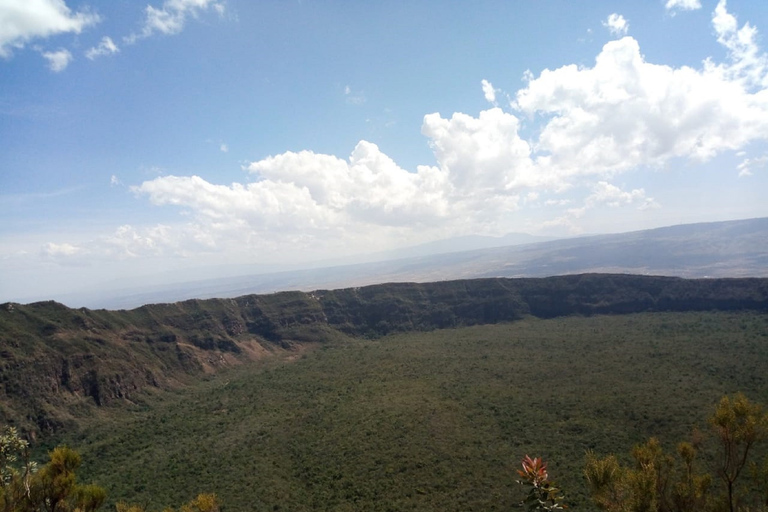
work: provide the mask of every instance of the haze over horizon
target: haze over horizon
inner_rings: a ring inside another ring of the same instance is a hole
[[[394,249],[464,235],[617,233],[677,224],[768,217],[768,53],[768,3],[743,0],[596,1],[585,5],[544,0],[535,2],[479,2],[470,6],[430,2],[377,5],[336,2],[244,2],[240,0],[151,0],[147,3],[46,0],[0,0],[0,262],[0,302],[34,296],[52,298],[81,288],[156,273],[222,265],[272,265],[301,264]]]

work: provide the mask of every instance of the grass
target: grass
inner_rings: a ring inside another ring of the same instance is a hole
[[[185,502],[199,492],[217,492],[227,511],[264,510],[468,511],[509,509],[521,496],[514,472],[524,454],[543,456],[550,464],[550,474],[562,485],[573,510],[590,509],[581,476],[585,450],[626,454],[632,445],[656,435],[669,446],[688,435],[692,426],[702,425],[721,395],[743,390],[752,400],[768,404],[768,316],[761,313],[652,313],[617,316],[569,317],[545,320],[531,318],[512,323],[393,335],[375,340],[339,339],[307,352],[294,362],[241,367],[212,378],[197,386],[155,399],[149,407],[110,415],[69,440],[84,456],[84,477],[107,487],[111,501],[125,500],[157,506]]]

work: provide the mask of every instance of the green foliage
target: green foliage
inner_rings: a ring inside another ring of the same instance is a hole
[[[601,459],[588,451],[584,474],[595,504],[601,509],[610,512],[697,512],[712,511],[745,512],[766,510],[766,478],[768,466],[751,465],[752,485],[736,486],[749,460],[749,455],[757,443],[768,436],[768,417],[759,405],[750,401],[741,392],[733,397],[723,396],[709,420],[713,431],[716,456],[712,459],[715,473],[723,485],[718,493],[711,474],[700,471],[697,458],[702,439],[699,432],[695,430],[693,442],[682,442],[677,447],[677,458],[665,454],[657,438],[651,438],[647,443],[636,446],[632,452],[634,467],[622,466],[613,455]]]
[[[224,299],[192,300],[169,304],[151,304],[129,311],[71,309],[51,301],[26,305],[0,304],[0,345],[5,395],[0,408],[0,421],[48,435],[75,428],[99,408],[143,401],[148,390],[172,388],[195,382],[203,375],[268,355],[297,350],[304,344],[325,343],[347,336],[374,338],[400,332],[423,331],[520,320],[528,316],[551,318],[567,315],[621,314],[654,311],[765,311],[768,303],[768,279],[716,279],[694,280],[648,276],[584,274],[536,279],[480,279],[438,282],[388,284],[313,293],[289,292]]]
[[[318,345],[289,362],[272,359],[234,369],[193,386],[153,398],[148,406],[97,418],[86,431],[65,439],[84,456],[85,476],[106,486],[111,500],[138,502],[154,508],[190,500],[189,489],[205,489],[216,493],[227,511],[310,510],[411,510],[428,511],[507,510],[526,496],[514,480],[519,458],[526,452],[545,458],[572,510],[594,510],[582,474],[584,452],[618,453],[655,435],[662,440],[686,439],[694,424],[705,424],[708,410],[725,393],[741,389],[762,402],[768,401],[768,316],[757,313],[666,313],[522,320],[514,323],[427,332],[403,333],[373,340],[349,339]],[[713,451],[695,444],[694,477],[710,464]],[[683,467],[674,445],[664,446],[682,472]],[[629,454],[617,459],[626,466]]]
[[[768,414],[764,413],[760,405],[752,403],[742,394],[738,394],[732,398],[725,396],[721,400],[709,421],[717,436],[720,446],[720,454],[718,458],[717,474],[726,486],[728,511],[733,512],[739,507],[739,500],[735,493],[735,485],[747,464],[749,455],[755,444],[768,437]]]
[[[196,498],[178,508],[178,512],[219,512],[220,509],[216,495],[212,494],[199,494]],[[129,505],[122,502],[116,504],[116,512],[149,512],[146,507],[138,505]],[[176,512],[173,508],[165,507],[162,512]]]
[[[16,429],[12,427],[6,427],[0,437],[0,508],[3,512],[15,510],[17,504],[25,500],[30,491],[31,481],[37,465],[29,460],[28,442],[20,437]]]
[[[697,451],[691,443],[682,443],[677,447],[678,460],[664,452],[657,438],[651,438],[648,442],[635,447],[632,452],[633,466],[622,466],[614,455],[599,459],[592,451],[587,453],[584,475],[594,502],[600,509],[612,512],[657,512],[666,511],[693,512],[704,511],[711,480],[708,475],[701,475],[696,472],[695,463]]]
[[[37,465],[29,460],[28,442],[21,438],[14,427],[6,427],[0,438],[0,465],[2,469],[0,483],[0,512],[94,512],[102,507],[106,500],[106,492],[102,487],[92,484],[77,484],[76,472],[81,464],[81,457],[77,452],[65,446],[59,446],[49,453],[49,461],[37,471]],[[215,494],[201,494],[176,510],[166,507],[162,512],[219,512],[219,505]],[[117,503],[117,512],[146,512],[146,507]]]
[[[2,480],[0,487],[0,510],[5,512],[91,512],[100,508],[106,499],[106,493],[103,488],[93,485],[82,485],[77,483],[75,472],[80,465],[81,460],[77,452],[64,446],[56,448],[49,455],[50,460],[37,471],[36,465],[29,460],[28,443],[19,437],[17,431],[11,427],[7,427],[0,439],[0,452],[3,464]]]

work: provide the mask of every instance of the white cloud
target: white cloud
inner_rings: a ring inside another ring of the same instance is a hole
[[[496,94],[495,90],[490,82],[484,79],[481,82],[482,88],[486,101],[487,101],[495,106],[497,105],[496,98]]]
[[[43,245],[40,250],[39,255],[42,260],[66,266],[79,266],[87,264],[88,251],[81,246],[69,243],[56,243],[50,242]]]
[[[190,214],[197,228],[221,246],[236,233],[243,239],[279,245],[289,239],[296,244],[331,240],[369,250],[371,240],[398,237],[460,234],[480,231],[500,233],[513,228],[516,213],[541,193],[556,194],[571,190],[569,199],[549,198],[545,204],[552,210],[578,204],[577,191],[588,190],[579,207],[572,207],[548,224],[566,226],[575,232],[585,211],[631,206],[641,210],[660,207],[641,187],[626,191],[610,183],[610,178],[624,171],[663,166],[675,158],[704,161],[722,152],[743,150],[751,141],[768,138],[768,91],[751,89],[743,77],[755,70],[735,51],[725,64],[706,61],[700,69],[652,64],[645,60],[635,39],[628,37],[606,43],[592,67],[568,66],[527,75],[527,85],[517,93],[513,107],[540,127],[528,141],[520,137],[521,119],[498,108],[485,109],[476,117],[458,112],[446,119],[436,113],[426,115],[421,128],[434,153],[435,163],[408,173],[370,142],[361,141],[347,160],[307,151],[283,153],[248,165],[259,181],[248,184],[216,185],[198,177],[160,177],[133,189],[156,205],[176,205]],[[739,29],[725,27],[717,33],[728,34]],[[493,86],[482,81],[486,94]]]
[[[13,48],[21,48],[32,39],[45,38],[58,34],[67,33],[79,33],[85,28],[98,22],[99,16],[88,11],[72,12],[63,0],[2,0],[0,4],[0,57],[7,58],[11,56]]]
[[[119,48],[117,46],[109,36],[105,36],[96,47],[93,47],[86,51],[85,55],[88,59],[93,60],[97,57],[113,54],[119,52]]]
[[[67,68],[69,64],[73,59],[72,53],[65,49],[58,49],[60,50],[49,52],[43,52],[42,55],[48,62],[49,69],[54,72],[60,72]]]
[[[112,175],[110,179],[110,185],[113,186],[117,186],[122,184],[121,180],[115,175]]]
[[[627,34],[629,27],[628,21],[621,15],[616,13],[611,13],[605,21],[602,22],[603,26],[609,29],[610,33],[613,35],[623,35]]]
[[[219,147],[220,151],[226,153],[229,151],[229,148],[227,144],[225,143],[221,143]]]
[[[613,209],[628,205],[639,204],[636,209],[643,210],[660,208],[659,204],[651,197],[647,197],[644,189],[634,189],[628,192],[606,181],[601,180],[594,184],[590,194],[585,198],[581,207],[567,209],[565,214],[543,224],[548,227],[564,227],[574,234],[583,232],[577,221],[585,216],[588,211],[604,207]],[[568,200],[549,200],[545,203],[549,206],[562,206],[568,204]]]
[[[599,181],[594,187],[591,195],[586,198],[585,205],[591,209],[598,205],[604,204],[610,207],[615,208],[624,205],[632,204],[642,200],[643,205],[650,201],[654,200],[651,198],[647,198],[644,189],[634,189],[629,192],[623,191],[620,188],[605,181]]]
[[[305,151],[284,153],[248,164],[247,170],[257,176],[257,182],[247,184],[217,185],[198,177],[165,176],[143,183],[133,190],[157,205],[174,205],[187,211],[198,228],[209,235],[217,247],[223,247],[237,238],[242,245],[254,240],[256,250],[263,251],[266,242],[306,243],[311,239],[318,243],[336,243],[348,250],[369,250],[376,245],[428,233],[449,235],[476,229],[500,233],[507,231],[511,214],[519,209],[524,194],[530,199],[538,197],[535,188],[546,184],[533,170],[529,146],[517,133],[519,123],[516,117],[496,108],[480,112],[478,119],[461,113],[445,119],[436,114],[425,116],[422,131],[430,140],[438,165],[418,167],[414,173],[400,167],[374,144],[364,141],[357,144],[348,159]]]
[[[738,177],[744,177],[751,176],[754,169],[764,169],[768,164],[768,155],[764,155],[759,157],[753,158],[746,158],[736,167],[739,172]]]
[[[653,199],[654,191],[639,187],[626,190],[612,184],[620,173],[633,170],[637,179],[651,167],[654,171],[680,159],[706,161],[721,153],[744,151],[752,142],[768,140],[768,89],[765,83],[764,55],[757,46],[756,31],[747,24],[741,28],[720,2],[712,18],[718,40],[730,53],[724,63],[706,59],[699,68],[653,64],[645,59],[636,40],[629,36],[605,44],[591,67],[572,65],[525,75],[526,85],[517,92],[511,113],[495,107],[474,116],[458,112],[446,118],[435,112],[424,116],[421,130],[431,146],[435,161],[408,172],[370,142],[360,141],[347,159],[309,151],[287,152],[247,164],[246,168],[256,179],[250,183],[216,184],[197,176],[159,176],[131,189],[154,205],[180,208],[187,223],[149,228],[127,227],[93,244],[103,253],[123,257],[170,254],[181,255],[204,251],[240,251],[256,259],[268,253],[280,259],[310,251],[312,255],[372,251],[393,244],[478,232],[498,234],[514,230],[520,214],[536,207],[555,218],[545,225],[566,227],[576,233],[586,221],[610,209],[624,208],[625,215],[661,206]],[[768,162],[768,158],[745,159],[738,167],[741,176]],[[486,100],[497,92],[489,81],[481,81]],[[351,86],[343,88],[345,97],[355,94]]]
[[[649,63],[643,58],[637,41],[630,37],[606,43],[592,68],[570,65],[554,70],[545,70],[517,94],[515,107],[529,116],[542,115],[546,121],[535,145],[537,167],[565,178],[569,176],[614,173],[646,165],[662,166],[675,157],[704,161],[725,150],[740,150],[751,141],[768,138],[768,93],[765,89],[753,90],[752,84],[765,82],[764,55],[756,50],[734,52],[727,63],[715,64],[708,59],[699,70],[684,66],[677,68]],[[735,26],[716,19],[713,23],[725,25],[717,29],[718,35],[739,33]],[[725,35],[723,45],[731,44]]]
[[[145,8],[145,20],[139,33],[132,34],[125,38],[125,43],[132,44],[138,39],[148,37],[155,34],[175,35],[182,31],[188,18],[197,16],[202,12],[212,8],[221,16],[225,9],[224,3],[216,0],[166,0],[160,8],[149,5]]]
[[[572,217],[578,218],[583,216],[587,210],[593,209],[599,206],[606,206],[610,208],[615,208],[636,203],[641,202],[640,208],[645,209],[656,202],[651,198],[647,198],[644,189],[637,189],[627,192],[605,181],[598,181],[593,187],[591,194],[586,197],[582,207],[569,209],[568,212]]]
[[[123,225],[116,229],[114,233],[98,240],[92,244],[98,256],[102,258],[115,258],[122,259],[131,258],[160,256],[168,254],[173,254],[178,247],[178,242],[169,226],[160,224],[139,230],[129,225]]]
[[[549,177],[537,172],[531,159],[531,146],[519,136],[519,121],[514,115],[504,112],[498,107],[481,112],[477,118],[457,112],[448,120],[435,113],[425,116],[421,132],[431,139],[430,143],[440,168],[450,177],[450,182],[463,197],[472,198],[480,204],[491,195],[497,195],[500,200],[513,198],[516,193],[525,188],[545,187],[554,184]]]
[[[665,5],[665,9],[669,10],[673,10],[677,9],[682,10],[696,10],[702,8],[700,0],[667,0]]]
[[[194,223],[172,226],[161,224],[150,226],[135,227],[127,224],[119,227],[111,233],[75,243],[46,243],[40,249],[39,254],[42,260],[69,266],[76,265],[89,265],[140,258],[167,257],[184,257],[214,250],[216,245],[214,238],[204,229]]]
[[[71,256],[82,252],[83,250],[80,248],[68,243],[57,244],[53,243],[47,243],[43,249],[46,255],[53,256]]]
[[[757,43],[758,33],[756,28],[746,23],[739,29],[737,18],[727,11],[725,0],[720,0],[713,14],[712,21],[717,37],[718,42],[728,50],[731,62],[726,65],[715,65],[711,61],[707,62],[710,72],[715,73],[720,72],[726,79],[743,82],[745,86],[768,87],[768,58],[765,53],[761,52]]]

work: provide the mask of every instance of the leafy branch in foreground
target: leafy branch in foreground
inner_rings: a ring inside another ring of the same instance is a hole
[[[95,485],[82,485],[77,483],[75,473],[81,462],[79,454],[70,448],[63,446],[57,448],[50,452],[50,461],[39,469],[34,462],[30,461],[28,442],[20,437],[14,427],[6,427],[0,439],[0,511],[5,512],[92,512],[101,507],[106,498],[106,492],[102,488]]]
[[[521,480],[516,481],[520,484],[529,488],[527,496],[518,506],[524,507],[526,511],[546,511],[561,510],[568,507],[562,504],[563,498],[560,494],[560,490],[548,479],[547,467],[541,458],[537,458],[531,459],[527,454],[522,461],[522,470],[518,470]]]

